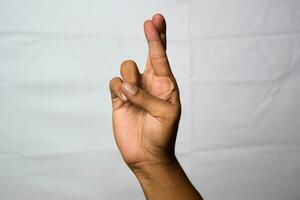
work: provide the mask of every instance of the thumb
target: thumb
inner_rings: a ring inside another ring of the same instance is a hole
[[[166,116],[171,105],[170,103],[156,97],[148,93],[142,89],[131,83],[125,82],[123,82],[122,87],[122,91],[125,95],[128,101],[132,103],[132,104],[141,108],[145,110],[150,114],[155,117],[160,117],[162,118]]]

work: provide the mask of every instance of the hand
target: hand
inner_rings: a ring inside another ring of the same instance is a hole
[[[140,168],[149,165],[154,165],[172,161],[174,157],[174,149],[178,125],[180,117],[181,109],[178,87],[175,79],[171,71],[166,52],[166,22],[162,15],[158,14],[153,16],[152,20],[148,20],[144,22],[144,30],[149,48],[146,67],[144,73],[140,73],[134,61],[129,60],[122,63],[120,69],[122,78],[116,77],[110,81],[110,88],[112,100],[113,112],[113,127],[115,140],[124,160],[131,169]]]
[[[202,200],[201,196],[189,180],[176,158],[174,152],[175,141],[181,112],[181,108],[178,87],[171,71],[166,52],[166,23],[162,15],[158,14],[153,16],[152,20],[147,20],[144,24],[144,31],[148,42],[149,50],[147,60],[146,68],[143,74],[140,74],[136,65],[133,61],[126,61],[121,64],[121,73],[122,79],[118,77],[114,78],[110,81],[110,86],[113,108],[113,126],[115,139],[124,160],[133,171],[142,186],[146,199],[153,200],[162,199],[169,200],[182,200],[186,199],[195,200]]]

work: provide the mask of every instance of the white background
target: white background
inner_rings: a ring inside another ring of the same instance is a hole
[[[161,1],[131,0],[127,1],[67,0],[0,0],[0,200],[96,200],[125,199],[136,200],[144,198],[137,180],[123,162],[114,142],[111,125],[111,108],[108,82],[114,76],[119,75],[119,65],[125,59],[134,59],[143,70],[146,58],[147,48],[143,32],[143,22],[157,12],[164,13],[168,24],[168,53],[171,65],[180,85],[183,108],[183,113],[178,136],[176,153],[190,178],[206,200],[300,200],[300,194],[300,7],[300,0],[167,0]]]

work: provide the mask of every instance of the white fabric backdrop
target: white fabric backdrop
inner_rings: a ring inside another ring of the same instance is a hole
[[[178,137],[176,153],[192,181],[207,200],[300,200],[300,36],[300,0],[177,0],[151,1],[131,0],[127,1],[67,0],[58,1],[46,0],[0,0],[0,200],[77,200],[143,199],[143,194],[136,179],[123,162],[114,142],[111,125],[111,109],[108,83],[111,77],[119,74],[119,66],[122,60],[132,58],[144,69],[147,50],[142,27],[143,21],[158,12],[162,12],[167,18],[169,39],[168,54],[180,86],[183,105],[183,114]]]

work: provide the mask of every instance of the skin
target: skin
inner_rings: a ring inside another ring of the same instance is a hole
[[[141,75],[135,62],[131,60],[124,61],[121,65],[120,70],[121,77],[115,77],[110,82],[110,88],[112,100],[113,114],[113,127],[115,140],[118,147],[125,162],[137,177],[143,189],[146,199],[150,200],[163,199],[184,200],[182,199],[201,200],[201,196],[188,179],[182,168],[177,160],[174,152],[176,136],[181,113],[181,106],[178,86],[171,70],[166,53],[166,23],[164,17],[160,14],[155,14],[151,20],[144,21],[144,30],[148,45],[148,53],[145,71]]]

